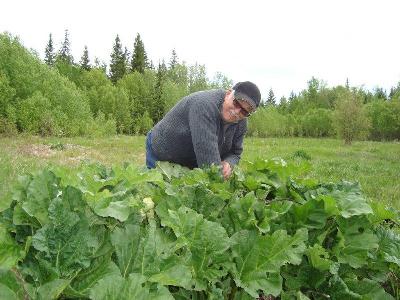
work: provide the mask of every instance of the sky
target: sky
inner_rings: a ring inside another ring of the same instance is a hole
[[[380,86],[388,91],[400,81],[400,23],[398,17],[400,10],[400,0],[363,1],[353,0],[291,0],[269,1],[205,0],[201,1],[181,0],[158,1],[154,0],[136,1],[71,0],[67,1],[51,0],[24,1],[20,0],[4,1],[0,4],[0,33],[5,31],[19,37],[25,47],[33,49],[42,57],[51,32],[57,51],[64,39],[64,31],[68,28],[72,53],[76,61],[80,60],[85,45],[87,45],[91,62],[97,57],[108,64],[116,34],[120,37],[122,44],[132,52],[136,33],[140,34],[149,58],[157,65],[159,60],[170,60],[172,49],[176,50],[179,60],[191,65],[197,62],[206,66],[210,79],[219,71],[235,82],[249,80],[258,85],[265,100],[271,87],[278,99],[282,96],[288,97],[291,91],[298,93],[305,88],[312,76],[325,82],[328,87],[344,84],[348,77],[350,85],[371,90]]]

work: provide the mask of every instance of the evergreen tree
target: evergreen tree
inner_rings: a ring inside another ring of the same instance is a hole
[[[65,32],[64,42],[63,42],[60,50],[59,51],[57,59],[58,59],[69,64],[73,64],[73,57],[71,54],[69,36],[68,29],[66,29]]]
[[[150,70],[155,70],[155,68],[152,60],[150,60],[149,67]]]
[[[156,84],[154,90],[153,104],[152,106],[151,117],[154,123],[155,124],[162,119],[163,116],[165,112],[166,102],[165,104],[165,100],[163,97],[163,88],[166,72],[167,74],[167,69],[164,61],[160,64],[159,62],[157,73],[157,79]]]
[[[85,45],[83,54],[81,58],[80,65],[81,68],[88,71],[91,69],[89,57],[88,50],[87,46]]]
[[[385,91],[381,88],[376,88],[375,91],[374,95],[377,99],[386,100],[387,100],[387,96]]]
[[[267,106],[275,106],[276,104],[276,99],[273,91],[272,88],[269,90],[268,97],[266,103]]]
[[[348,91],[350,87],[349,84],[349,80],[350,79],[346,78],[346,82],[345,86]]]
[[[173,48],[172,53],[169,65],[170,69],[174,69],[175,67],[178,63],[178,59],[175,49],[174,50]]]
[[[45,49],[45,63],[50,66],[53,66],[55,61],[55,56],[53,42],[52,38],[52,34],[50,32],[49,39],[48,43]]]
[[[132,56],[131,65],[131,72],[137,71],[141,73],[144,73],[144,71],[148,64],[147,61],[147,55],[145,51],[144,45],[140,37],[140,34],[138,33],[135,39],[134,48]]]
[[[130,53],[127,48],[126,46],[124,52],[125,63],[127,67],[129,65],[130,57]]]
[[[111,81],[115,84],[115,83],[125,75],[126,71],[126,61],[124,51],[123,53],[121,42],[119,36],[117,35],[115,39],[115,42],[113,47],[113,51],[111,55],[110,72],[109,76]]]
[[[295,93],[292,91],[291,92],[289,96],[289,102],[293,101],[296,97]]]
[[[105,74],[106,74],[107,66],[107,64],[103,61],[99,61],[101,60],[97,57],[95,57],[94,62],[93,68],[96,69],[102,70],[104,73]]]

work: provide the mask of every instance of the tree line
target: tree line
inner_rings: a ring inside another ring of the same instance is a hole
[[[85,46],[79,62],[75,61],[71,51],[69,33],[66,29],[61,47],[56,51],[51,33],[45,48],[44,60],[41,60],[38,54],[27,50],[17,38],[8,33],[0,34],[0,134],[10,135],[25,132],[32,134],[64,136],[74,136],[78,135],[99,136],[118,134],[144,134],[182,97],[196,91],[214,88],[229,88],[232,84],[232,80],[220,73],[215,74],[214,78],[208,79],[205,65],[196,64],[190,65],[180,61],[174,48],[167,63],[163,60],[156,65],[149,59],[141,36],[137,33],[131,53],[116,35],[108,66],[97,58],[90,62],[88,46]],[[249,120],[249,135],[264,137],[299,136],[314,137],[334,137],[338,135],[348,143],[355,139],[389,140],[400,139],[400,83],[391,89],[388,95],[383,89],[377,88],[372,92],[359,88],[350,86],[348,79],[344,85],[328,88],[324,81],[313,78],[307,83],[307,88],[297,94],[292,92],[288,98],[282,97],[278,102],[271,88],[262,101],[262,106]]]
[[[288,98],[282,97],[278,103],[271,88],[266,99],[263,103],[263,107],[251,118],[249,131],[250,135],[265,137],[334,137],[338,136],[344,140],[346,144],[350,144],[353,140],[361,139],[378,140],[400,140],[400,81],[396,86],[391,88],[388,95],[382,88],[377,88],[372,92],[359,87],[351,87],[347,78],[345,84],[329,88],[324,81],[312,77],[307,84],[307,88],[296,94],[292,92]]]

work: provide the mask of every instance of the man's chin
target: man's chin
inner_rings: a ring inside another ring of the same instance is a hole
[[[224,121],[228,123],[235,123],[239,121],[239,118],[235,116],[231,115],[233,114],[228,114],[228,116],[226,116],[223,114],[221,115],[223,120]]]

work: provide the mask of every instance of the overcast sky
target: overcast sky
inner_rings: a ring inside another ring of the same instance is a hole
[[[176,49],[179,59],[191,64],[198,63],[205,64],[210,77],[218,70],[234,81],[250,80],[257,83],[265,99],[270,88],[274,90],[277,97],[288,96],[292,90],[296,93],[307,87],[307,81],[313,76],[326,82],[329,87],[344,83],[348,77],[351,86],[363,86],[371,90],[377,86],[389,89],[400,81],[400,1],[313,0],[295,1],[283,0],[277,1],[223,1],[213,0],[193,1],[163,0],[124,1],[120,0],[106,1],[77,0],[62,1],[54,0],[34,1],[11,0],[0,3],[0,32],[6,31],[19,36],[25,47],[34,49],[43,57],[46,44],[51,32],[57,51],[64,38],[64,30],[69,29],[71,46],[75,61],[79,61],[85,45],[87,44],[91,61],[96,57],[108,63],[115,37],[118,33],[123,44],[132,52],[136,32],[140,33],[149,58],[156,64],[163,58],[169,61],[172,49]]]

